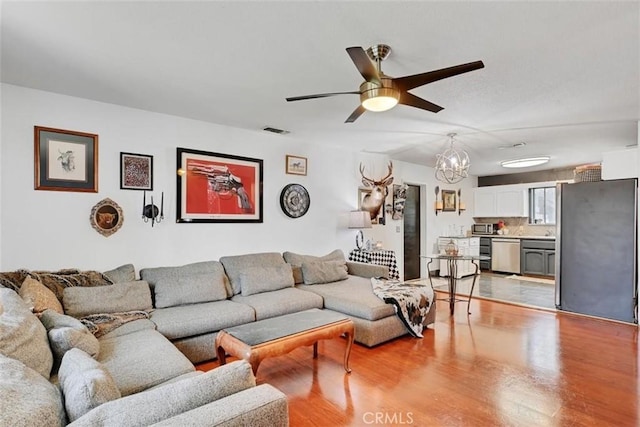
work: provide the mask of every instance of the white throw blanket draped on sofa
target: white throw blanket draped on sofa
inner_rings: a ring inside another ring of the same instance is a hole
[[[371,282],[374,294],[389,304],[393,304],[397,314],[409,331],[412,336],[422,338],[423,322],[428,312],[434,297],[434,292],[430,286],[403,283],[394,281],[389,281],[372,277]]]

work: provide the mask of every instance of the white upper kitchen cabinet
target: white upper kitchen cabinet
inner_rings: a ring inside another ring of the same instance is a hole
[[[528,217],[528,186],[524,184],[517,184],[515,185],[507,185],[484,187],[478,187],[474,189],[474,217]]]
[[[474,197],[474,206],[473,217],[496,217],[496,194],[495,187],[478,187],[473,189]]]
[[[528,187],[524,185],[509,185],[496,187],[496,210],[497,216],[512,217],[528,217],[528,199],[527,195],[528,191]]]

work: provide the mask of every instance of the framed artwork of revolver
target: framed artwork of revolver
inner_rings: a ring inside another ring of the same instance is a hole
[[[263,222],[262,186],[263,182],[263,160],[232,155],[181,148],[177,148],[177,223],[234,222]]]

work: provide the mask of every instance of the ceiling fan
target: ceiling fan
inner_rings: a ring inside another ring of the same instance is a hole
[[[372,111],[386,111],[398,104],[406,105],[436,113],[444,108],[407,92],[417,87],[443,79],[479,69],[484,68],[482,60],[423,73],[396,78],[385,75],[381,69],[381,62],[388,57],[391,49],[388,45],[379,44],[369,48],[366,52],[362,47],[350,47],[346,50],[358,70],[365,80],[360,86],[359,91],[337,92],[309,95],[285,98],[288,102],[327,97],[338,95],[349,94],[359,94],[361,103],[346,120],[345,123],[352,123],[367,110]]]

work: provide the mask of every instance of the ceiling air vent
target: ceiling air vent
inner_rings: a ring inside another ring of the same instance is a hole
[[[273,133],[283,135],[288,134],[291,132],[286,130],[285,130],[267,126],[266,128],[265,126],[262,130]]]

